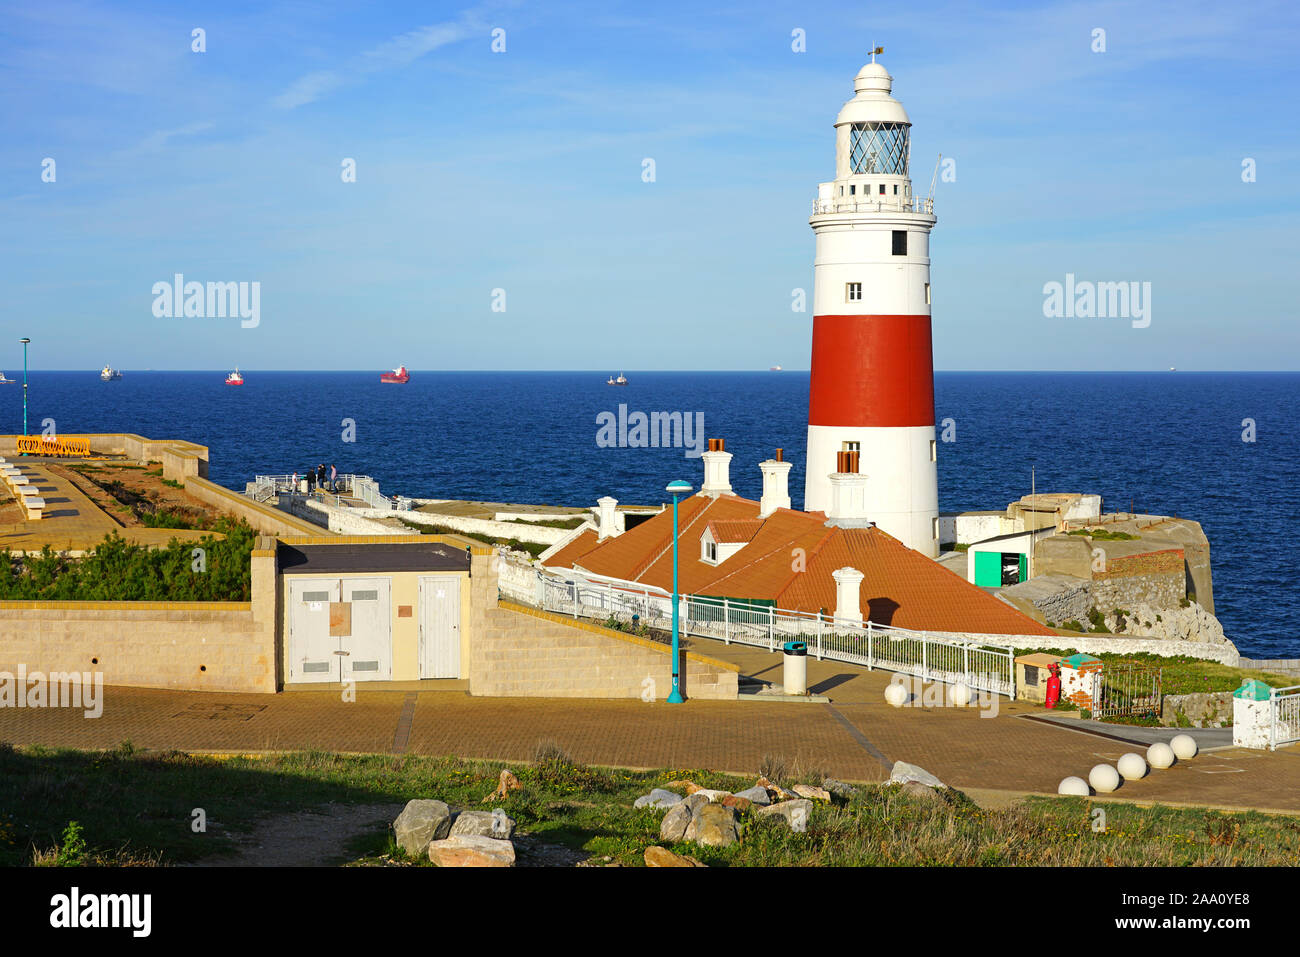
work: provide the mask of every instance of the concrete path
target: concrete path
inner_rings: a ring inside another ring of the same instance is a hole
[[[1025,719],[1040,710],[999,698],[996,715],[973,708],[891,707],[882,698],[891,673],[809,660],[809,685],[829,689],[831,704],[689,701],[683,705],[625,700],[475,698],[460,691],[359,691],[355,702],[345,702],[337,689],[273,695],[225,694],[106,688],[103,716],[89,720],[77,709],[0,709],[0,742],[107,749],[129,739],[136,748],[226,752],[313,749],[373,753],[409,753],[529,761],[540,743],[554,742],[582,762],[634,767],[707,768],[753,776],[768,756],[780,759],[790,767],[865,782],[885,780],[894,760],[904,760],[925,767],[955,787],[993,792],[1054,793],[1059,781],[1136,749],[1132,743],[1101,738],[1049,722]],[[1300,812],[1300,750],[1294,747],[1272,753],[1230,748],[1207,753],[1122,787],[1115,799]],[[756,671],[779,675],[780,656],[757,652]],[[748,659],[753,648],[734,652]]]

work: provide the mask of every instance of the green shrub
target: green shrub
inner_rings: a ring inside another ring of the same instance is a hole
[[[81,559],[73,559],[46,546],[38,556],[15,554],[0,548],[0,600],[207,601],[249,601],[251,596],[251,552],[257,534],[246,522],[223,516],[214,523],[214,531],[225,536],[206,535],[197,541],[172,540],[160,549],[130,543],[114,531]],[[194,548],[204,549],[206,570],[193,571]]]

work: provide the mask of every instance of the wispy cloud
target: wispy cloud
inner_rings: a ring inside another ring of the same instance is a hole
[[[316,71],[303,76],[274,98],[273,105],[281,109],[290,110],[315,101],[331,92],[372,75],[403,67],[440,48],[468,37],[478,17],[473,11],[467,11],[458,20],[425,26],[396,36],[354,57],[344,66],[337,70]]]

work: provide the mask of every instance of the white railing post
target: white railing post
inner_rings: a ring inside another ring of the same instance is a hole
[[[874,627],[872,622],[868,619],[867,626],[867,636],[868,640],[867,659],[867,667],[869,671],[874,670]]]
[[[819,608],[817,615],[817,660],[822,661],[822,637],[823,629],[822,614]]]
[[[774,633],[775,611],[774,606],[769,606],[769,650],[770,652],[774,651]]]
[[[963,679],[968,682],[970,681],[969,652],[969,645],[963,644],[963,662],[962,666],[963,674]]]
[[[923,634],[921,638],[922,652],[922,673],[921,675],[922,681],[928,680],[928,638]]]
[[[728,599],[724,597],[723,601],[724,621],[724,644],[729,645],[730,641],[729,616],[729,603]]]

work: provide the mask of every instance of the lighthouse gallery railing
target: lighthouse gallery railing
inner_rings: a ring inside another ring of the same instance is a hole
[[[986,638],[946,633],[916,631],[872,623],[843,620],[824,615],[780,609],[767,605],[729,599],[681,595],[679,610],[680,633],[759,647],[776,652],[784,641],[805,641],[811,656],[913,675],[927,681],[947,683],[964,682],[974,690],[1015,697],[1014,646]],[[652,586],[572,572],[537,571],[536,591],[532,596],[512,590],[510,597],[573,617],[638,624],[665,631],[671,627],[672,594]]]

